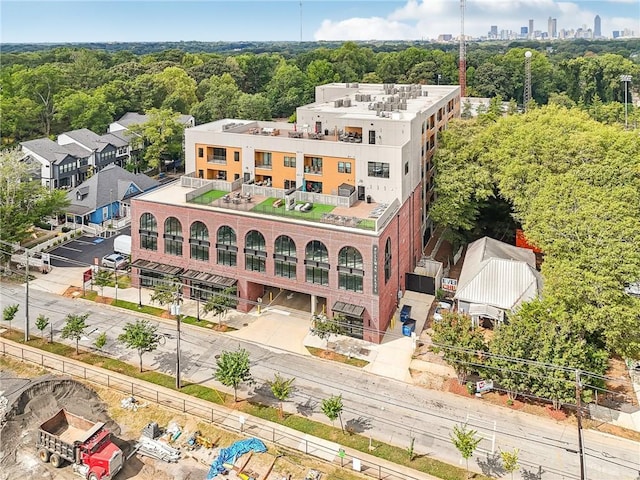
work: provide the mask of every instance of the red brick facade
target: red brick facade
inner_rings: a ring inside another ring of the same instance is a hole
[[[264,294],[263,285],[281,288],[325,298],[329,315],[333,304],[338,301],[365,307],[363,322],[364,338],[369,341],[379,343],[396,309],[398,289],[404,290],[404,273],[412,271],[421,254],[420,209],[420,187],[390,221],[381,235],[377,236],[354,230],[337,230],[311,224],[289,223],[273,217],[257,217],[220,211],[196,206],[171,205],[137,199],[132,200],[132,261],[141,259],[182,268],[215,274],[236,279],[239,299],[238,310],[247,311],[252,309],[256,300]],[[362,255],[364,272],[362,293],[340,289],[337,268],[339,251],[346,246],[355,247]],[[328,251],[330,268],[327,286],[305,282],[305,246],[312,240],[323,241]],[[292,279],[275,276],[273,255],[275,240],[279,235],[288,235],[295,242],[297,258],[296,279]],[[265,238],[267,252],[265,272],[245,271],[244,238],[250,230],[258,230]],[[216,231],[225,224],[235,231],[237,239],[237,266],[233,267],[216,264]],[[190,225],[198,220],[207,226],[210,244],[208,262],[191,259],[189,244]],[[165,220],[173,215],[182,225],[183,248],[181,256],[165,254],[163,234]],[[140,248],[140,216],[145,213],[152,213],[156,219],[158,227],[158,250],[153,251]],[[391,238],[391,274],[385,279],[385,249],[387,238]],[[377,282],[378,294],[374,293],[373,264],[374,247],[377,248]],[[137,286],[138,278],[135,274],[133,281]]]

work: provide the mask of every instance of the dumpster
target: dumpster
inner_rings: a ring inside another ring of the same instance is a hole
[[[409,305],[404,305],[401,310],[400,313],[400,321],[403,323],[410,319],[412,307]]]
[[[403,325],[402,328],[402,332],[403,336],[408,336],[410,337],[413,332],[415,332],[416,325],[416,321],[412,319],[408,319]]]

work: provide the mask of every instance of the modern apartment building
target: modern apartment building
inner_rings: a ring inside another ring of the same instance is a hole
[[[460,88],[456,86],[333,83],[316,88],[316,102],[297,108],[297,124],[226,119],[185,129],[185,161],[188,174],[178,181],[140,196],[132,201],[132,262],[134,281],[148,286],[164,275],[181,278],[187,297],[205,296],[235,285],[239,310],[248,311],[267,298],[267,291],[290,291],[306,298],[306,309],[311,313],[343,314],[348,334],[374,342],[380,342],[405,288],[405,275],[413,271],[431,234],[429,207],[434,198],[433,157],[439,132],[460,112]]]

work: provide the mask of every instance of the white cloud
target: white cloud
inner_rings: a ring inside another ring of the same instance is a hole
[[[601,14],[603,35],[611,35],[611,30],[633,29],[640,36],[640,26],[637,18],[613,17],[590,9],[597,5],[592,2],[572,2],[552,0],[467,0],[465,15],[465,33],[474,37],[485,36],[492,25],[498,25],[498,31],[505,29],[519,32],[521,27],[528,26],[529,19],[534,19],[534,30],[547,31],[547,21],[549,17],[557,18],[557,29],[593,28],[595,14]],[[407,0],[406,3],[393,10],[387,16],[360,17],[337,20],[325,19],[314,34],[315,40],[396,40],[435,39],[441,34],[451,34],[456,38],[460,31],[460,5],[458,0]],[[627,3],[629,0],[609,0],[609,3]],[[609,10],[615,9],[615,5],[608,5]],[[606,2],[596,2],[601,7]]]

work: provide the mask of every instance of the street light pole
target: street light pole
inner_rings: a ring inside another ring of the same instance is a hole
[[[625,131],[628,127],[628,85],[630,81],[631,83],[632,76],[630,75],[621,75],[619,80],[623,83],[624,87],[624,93],[625,115]]]
[[[25,282],[26,284],[25,295],[25,342],[29,342],[29,250],[25,248],[26,261],[25,272]]]

